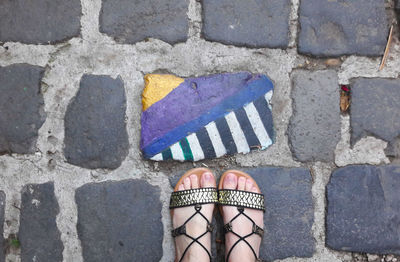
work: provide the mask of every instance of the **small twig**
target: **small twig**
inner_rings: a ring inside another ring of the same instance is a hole
[[[393,24],[390,29],[390,31],[387,43],[385,50],[384,55],[381,62],[379,69],[380,72],[383,68],[384,68],[387,57],[389,53],[391,41],[392,41],[393,31]]]

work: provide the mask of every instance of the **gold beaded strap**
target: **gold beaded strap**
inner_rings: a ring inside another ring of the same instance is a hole
[[[198,204],[218,203],[218,196],[217,189],[215,188],[197,188],[199,189],[194,189],[178,191],[174,192],[171,194],[170,205],[170,209],[188,206],[192,206]]]
[[[237,190],[224,189],[220,189],[218,194],[219,194],[218,200],[219,204],[224,205],[228,205],[248,208],[261,210],[265,212],[264,195],[262,194],[252,192]]]

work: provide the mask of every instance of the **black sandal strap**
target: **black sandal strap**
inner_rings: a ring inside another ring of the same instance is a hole
[[[199,189],[194,189],[178,191],[172,193],[170,201],[170,209],[182,207],[191,206],[198,204],[202,204],[217,203],[218,201],[218,192],[216,188],[197,188]]]
[[[259,237],[263,237],[264,233],[264,230],[257,225],[255,224],[253,224],[253,227],[252,232],[255,234],[261,236]]]
[[[257,225],[252,218],[251,218],[246,214],[243,212],[245,211],[244,207],[237,207],[239,213],[231,219],[228,223],[224,225],[224,230],[225,234],[229,233],[229,232],[233,234],[238,237],[238,239],[232,246],[227,255],[226,260],[227,261],[228,261],[234,247],[242,241],[246,243],[251,250],[255,257],[256,261],[261,261],[258,257],[254,249],[251,245],[247,240],[247,238],[255,234],[261,237],[263,237],[264,230]],[[236,219],[241,215],[245,216],[247,219],[251,221],[253,225],[252,228],[252,232],[244,236],[239,235],[239,234],[234,231],[233,232],[232,222]]]
[[[177,228],[172,230],[171,233],[172,233],[172,237],[174,237],[174,238],[178,236],[186,234],[186,226],[185,224]]]
[[[173,237],[177,237],[178,236],[183,235],[191,239],[192,241],[185,249],[179,261],[180,262],[182,261],[185,255],[191,246],[196,243],[202,247],[205,250],[209,257],[209,258],[211,262],[212,258],[210,251],[198,240],[200,239],[208,233],[210,233],[213,231],[214,227],[206,217],[200,212],[202,208],[202,206],[198,203],[194,205],[195,213],[188,218],[180,227],[176,228],[171,231]],[[192,218],[196,216],[196,215],[200,215],[207,223],[206,231],[202,234],[199,236],[195,238],[191,236],[186,233],[186,225]],[[177,192],[181,192],[183,191],[179,191]]]
[[[261,210],[265,212],[264,196],[263,194],[245,191],[237,190],[224,189],[220,189],[218,192],[218,200],[219,204],[224,205],[236,206],[249,208]]]

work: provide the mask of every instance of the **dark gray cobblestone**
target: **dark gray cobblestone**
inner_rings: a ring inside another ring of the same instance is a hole
[[[87,184],[77,189],[75,197],[78,208],[78,222],[77,226],[78,234],[82,244],[84,261],[86,262],[111,261],[115,262],[122,261],[160,261],[162,256],[163,226],[161,222],[161,213],[160,192],[159,188],[149,185],[145,180],[127,180],[125,181]]]
[[[221,0],[217,1],[211,0],[202,0],[203,12],[203,35],[206,40],[214,41],[229,44],[243,46],[256,47],[287,48],[289,40],[289,24],[290,0],[267,0],[263,1],[253,0],[244,1],[238,0]]]
[[[372,135],[378,138],[389,142],[389,147],[386,153],[395,157],[398,153],[396,149],[396,140],[400,135],[400,79],[363,78],[353,80],[352,89],[352,99],[350,112],[351,120],[351,142],[353,145],[361,138]]]
[[[332,70],[322,71],[308,71],[300,70],[292,72],[292,91],[291,95],[293,103],[293,113],[289,123],[288,132],[291,149],[295,158],[302,162],[311,161],[334,161],[334,151],[340,138],[340,128],[339,87],[336,72]]]
[[[264,228],[266,229],[260,251],[260,257],[269,261],[291,257],[312,257],[315,249],[312,231],[312,227],[314,220],[314,212],[311,188],[312,184],[310,170],[303,168],[288,168],[264,167],[244,170],[254,178],[265,196],[266,211],[264,217]]]
[[[25,64],[16,64],[5,67],[0,67],[0,128],[0,154],[11,153],[16,153],[23,154],[34,153],[36,149],[36,143],[39,129],[45,121],[45,114],[43,108],[44,104],[43,97],[40,91],[40,83],[44,73],[44,68]]]
[[[398,25],[400,31],[400,0],[396,0],[395,9],[395,10],[397,17]],[[398,36],[398,37],[400,41],[400,33]]]
[[[114,169],[119,167],[128,154],[129,144],[125,121],[126,101],[124,86],[121,78],[113,79],[109,76],[89,75],[84,75],[81,80],[79,90],[76,96],[69,105],[65,117],[65,146],[64,153],[66,158],[69,163],[83,167],[92,169],[99,168],[105,168]]]
[[[21,262],[36,261],[48,261],[59,262],[63,261],[63,244],[60,238],[61,234],[57,227],[56,221],[56,217],[59,212],[59,206],[54,193],[54,183],[50,182],[43,184],[30,184],[25,186],[22,191],[20,222],[18,237],[21,245]]]
[[[0,1],[0,42],[7,42],[9,41],[33,44],[39,44],[56,43],[74,37],[79,36],[80,32],[81,5],[79,0],[70,0],[66,1],[62,0],[15,0],[7,1]]]
[[[396,0],[396,4],[395,9],[397,18],[397,22],[399,29],[400,32],[400,0]],[[400,34],[398,34],[398,37],[400,41]]]
[[[188,30],[188,20],[187,16],[188,8],[188,1],[182,0],[171,0],[167,1],[157,0],[138,1],[120,0],[102,0],[102,7],[100,15],[100,32],[104,33],[115,38],[117,42],[132,44],[150,38],[156,38],[172,44],[186,41]]]
[[[338,250],[360,252],[383,254],[400,254],[400,230],[399,226],[400,222],[400,196],[399,192],[400,184],[400,165],[377,166],[359,165],[357,166],[349,166],[335,170],[327,187],[327,197],[328,205],[326,222],[327,226],[326,244],[331,248]]]
[[[312,227],[314,220],[314,211],[311,190],[312,184],[310,170],[303,168],[290,168],[263,167],[259,168],[252,168],[243,170],[252,176],[256,181],[265,196],[266,211],[264,215],[264,224],[265,232],[260,253],[261,258],[269,261],[291,257],[311,257],[315,251],[314,240],[312,233]],[[183,173],[183,172],[175,175],[170,178],[170,183],[173,188]],[[223,226],[221,221],[217,228],[221,229]],[[225,236],[217,234],[217,238],[222,238]]]
[[[0,262],[5,262],[5,246],[3,234],[4,225],[4,221],[5,203],[6,197],[4,192],[2,191],[0,191]]]
[[[323,57],[357,54],[357,55],[376,56],[383,54],[387,40],[388,26],[384,0],[343,0],[339,1],[323,0],[300,0],[299,17],[300,27],[298,47],[300,53]]]

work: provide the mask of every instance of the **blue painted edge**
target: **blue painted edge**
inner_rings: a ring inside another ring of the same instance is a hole
[[[187,123],[172,130],[162,137],[156,140],[142,150],[144,158],[150,158],[187,136],[195,132],[200,128],[217,119],[224,116],[230,112],[240,108],[253,101],[259,97],[264,95],[268,92],[273,89],[273,84],[267,76],[261,75],[259,79],[253,81],[248,84],[239,92],[225,100],[199,117]]]

